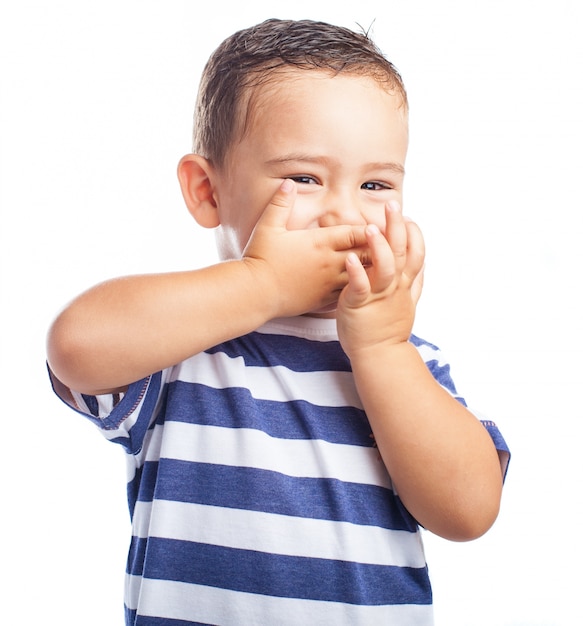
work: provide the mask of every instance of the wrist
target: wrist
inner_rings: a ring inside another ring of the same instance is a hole
[[[282,292],[281,287],[277,285],[277,281],[273,271],[265,260],[251,257],[243,257],[239,262],[244,271],[242,280],[249,282],[249,298],[254,302],[257,311],[262,319],[262,323],[271,319],[285,315],[282,313],[283,307],[281,294]]]
[[[409,339],[389,339],[352,348],[347,354],[352,364],[353,368],[362,367],[374,367],[382,363],[383,367],[397,367],[404,362],[412,359],[416,359],[420,356],[414,345],[409,342]]]

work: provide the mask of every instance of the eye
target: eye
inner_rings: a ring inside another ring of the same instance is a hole
[[[372,191],[387,190],[393,188],[389,184],[376,181],[369,181],[361,184],[361,189]]]
[[[319,183],[314,177],[306,175],[301,175],[299,176],[291,176],[287,177],[299,184],[319,184]]]

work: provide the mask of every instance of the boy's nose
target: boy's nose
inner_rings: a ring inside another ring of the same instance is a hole
[[[352,225],[367,224],[358,202],[351,194],[341,194],[330,196],[325,199],[321,214],[318,221],[319,226]]]

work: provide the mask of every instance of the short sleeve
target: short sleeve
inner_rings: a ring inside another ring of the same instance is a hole
[[[428,368],[437,382],[479,419],[488,432],[497,450],[503,475],[505,478],[510,458],[510,451],[501,433],[495,423],[470,407],[464,398],[458,392],[450,373],[450,366],[444,358],[442,353],[438,347],[416,336],[411,335],[410,341],[418,350]]]
[[[57,378],[52,371],[48,368],[49,375],[54,392],[66,404],[92,422],[108,440],[123,446],[128,454],[138,454],[142,448],[147,430],[154,422],[158,413],[158,408],[162,399],[162,384],[163,372],[159,372],[130,385],[124,394],[108,394],[93,396],[80,393],[70,389]]]

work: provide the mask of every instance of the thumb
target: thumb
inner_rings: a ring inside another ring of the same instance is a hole
[[[284,179],[280,186],[270,200],[263,213],[259,221],[266,225],[285,228],[294,205],[296,194],[296,185],[292,179]]]

